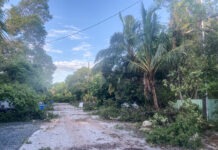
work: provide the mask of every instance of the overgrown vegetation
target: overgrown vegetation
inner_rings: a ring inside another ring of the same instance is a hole
[[[38,108],[39,102],[49,103],[48,98],[58,102],[68,102],[75,105],[82,101],[84,102],[84,111],[92,111],[105,119],[135,122],[141,122],[145,120],[150,120],[153,124],[153,129],[147,133],[147,137],[148,141],[156,144],[177,146],[192,149],[198,149],[201,145],[201,135],[206,128],[215,129],[217,122],[207,122],[202,118],[202,114],[196,105],[186,102],[178,109],[172,108],[169,104],[170,100],[174,102],[178,99],[182,100],[190,98],[193,99],[204,99],[206,91],[209,97],[213,98],[217,98],[218,79],[218,23],[217,18],[218,4],[216,0],[207,0],[203,3],[198,0],[154,0],[154,6],[147,10],[145,9],[143,3],[141,9],[141,18],[137,19],[131,15],[124,16],[120,14],[120,19],[124,31],[115,33],[111,36],[109,45],[107,48],[100,50],[96,56],[95,65],[92,69],[85,67],[78,69],[73,75],[69,75],[63,83],[56,83],[51,88],[52,75],[55,69],[51,59],[44,50],[46,34],[45,25],[52,17],[49,12],[48,5],[48,0],[22,0],[16,5],[3,12],[3,7],[7,0],[1,0],[0,6],[0,101],[9,103],[10,107],[6,109],[1,108],[0,117],[0,122],[11,121],[20,121],[34,119],[51,119],[58,116],[51,113],[46,113]],[[162,8],[167,9],[170,16],[169,25],[164,25],[160,23],[157,13]]]
[[[61,102],[79,103],[80,101],[84,101],[84,110],[89,111],[93,111],[98,114],[103,118],[134,122],[152,119],[154,126],[153,130],[148,136],[148,141],[158,144],[168,144],[193,149],[197,149],[201,144],[201,133],[204,125],[202,117],[196,106],[186,102],[179,110],[173,109],[168,106],[170,100],[174,102],[178,99],[182,100],[190,98],[193,99],[204,99],[206,92],[210,98],[217,98],[218,76],[218,44],[217,1],[213,0],[207,0],[203,3],[197,0],[155,0],[154,7],[146,10],[142,3],[141,14],[141,18],[137,19],[131,15],[123,16],[120,13],[120,19],[123,26],[123,31],[115,33],[111,36],[110,42],[108,47],[99,51],[96,57],[95,65],[92,69],[84,67],[79,69],[67,77],[65,82],[56,84],[52,87],[50,91],[54,99]],[[160,23],[157,13],[162,8],[167,9],[170,16],[169,25],[164,25]]]
[[[201,139],[200,137],[203,130],[202,130],[204,126],[204,121],[202,117],[202,113],[199,110],[197,105],[193,104],[189,101],[186,101],[178,111],[178,113],[176,116],[175,121],[171,122],[172,123],[167,122],[167,117],[163,117],[160,119],[155,116],[154,116],[153,120],[154,119],[156,123],[154,123],[155,127],[148,135],[147,141],[157,144],[165,145],[169,144],[170,145],[183,147],[193,149],[197,149],[201,146]]]
[[[39,102],[41,97],[37,95],[37,93],[32,89],[26,85],[16,84],[5,84],[0,86],[0,97],[3,99],[7,100],[13,107],[10,111],[2,112],[1,111],[0,117],[0,121],[4,121],[23,120],[29,119],[31,118],[35,119],[39,118],[38,119],[42,117],[42,112],[40,112],[38,106],[38,102]]]
[[[55,67],[52,62],[51,57],[47,55],[43,48],[45,43],[46,34],[45,23],[51,19],[51,16],[49,12],[48,0],[34,1],[36,0],[21,0],[18,4],[13,6],[9,9],[3,11],[3,7],[7,0],[2,0],[0,3],[0,58],[1,62],[0,67],[0,101],[6,103],[1,105],[0,121],[17,121],[35,119],[41,119],[45,117],[45,112],[39,110],[38,102],[46,102],[48,99],[48,89],[51,85],[52,77]],[[10,104],[10,108],[5,108],[8,102]]]

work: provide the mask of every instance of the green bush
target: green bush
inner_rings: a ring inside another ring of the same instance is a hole
[[[97,104],[94,102],[85,102],[83,106],[83,110],[86,111],[92,111],[97,109]]]
[[[199,135],[201,132],[202,126],[204,122],[203,121],[201,114],[198,109],[198,106],[191,103],[192,102],[186,101],[180,109],[175,121],[176,122],[171,123],[166,126],[163,127],[159,126],[149,133],[148,136],[147,140],[150,142],[157,144],[163,144],[163,145],[167,144],[175,146],[186,147],[186,148],[197,149],[200,145],[201,147],[201,139]]]
[[[75,99],[73,96],[69,96],[59,95],[57,96],[53,96],[52,98],[55,102],[64,103],[68,103],[76,100]]]
[[[141,122],[147,119],[147,116],[145,112],[145,109],[141,107],[137,109],[131,107],[129,108],[121,108],[120,114],[121,118],[120,116],[120,121],[136,122]]]
[[[159,126],[164,126],[168,124],[169,122],[168,121],[168,117],[166,117],[166,116],[159,113],[155,113],[152,119],[149,120],[152,122],[152,126],[154,127]]]
[[[26,85],[15,83],[17,84],[5,84],[0,86],[0,99],[3,100],[7,100],[14,108],[13,110],[2,112],[0,114],[0,122],[11,121],[17,121],[33,119],[40,119],[44,116],[44,112],[39,110],[38,106],[38,102],[42,100],[40,96],[32,89]]]
[[[97,113],[101,118],[106,119],[117,118],[120,114],[120,109],[117,108],[112,106],[108,106],[110,107],[101,107],[98,111]]]
[[[5,111],[7,112],[0,112],[0,122],[6,122],[16,120],[15,112],[9,111]]]
[[[214,131],[218,132],[218,121],[210,121],[208,124],[208,129],[214,130]]]
[[[137,109],[133,108],[119,108],[115,106],[112,105],[107,107],[106,106],[102,107],[100,107],[97,113],[101,117],[105,119],[116,119],[120,121],[135,122],[140,122],[145,120],[149,117],[146,115],[145,116],[145,112],[144,108],[141,108],[141,107]]]

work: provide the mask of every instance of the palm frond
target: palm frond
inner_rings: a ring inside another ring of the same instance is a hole
[[[151,66],[154,68],[157,68],[154,70],[158,69],[161,62],[161,60],[163,57],[167,52],[167,51],[164,44],[159,44],[159,45],[155,54],[151,62]]]
[[[118,32],[119,33],[114,33],[110,40],[110,47],[99,51],[96,56],[95,61],[95,62],[100,61],[100,60],[108,57],[121,55],[124,51],[125,50],[124,43],[123,34]]]
[[[145,72],[148,72],[149,69],[146,63],[144,62],[143,61],[143,60],[138,59],[138,62],[134,61],[129,61],[131,62],[133,66],[132,67],[138,68]]]
[[[98,52],[95,59],[95,62],[97,62],[106,57],[109,52],[109,51],[108,47],[107,49],[103,49]]]
[[[163,62],[164,62],[163,64],[167,65],[171,64],[173,64],[171,65],[176,64],[181,61],[181,59],[185,57],[187,55],[186,52],[187,46],[190,44],[184,45],[184,44],[180,46],[175,48],[175,49],[172,50],[167,53],[165,53],[167,54],[163,56],[162,61]]]

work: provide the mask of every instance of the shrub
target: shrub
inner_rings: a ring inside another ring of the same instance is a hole
[[[153,117],[150,121],[152,122],[153,127],[160,126],[164,126],[168,124],[168,118],[165,116],[159,113],[155,113]]]
[[[75,101],[75,98],[72,96],[67,96],[60,95],[56,96],[53,96],[52,99],[56,102],[64,103],[64,102],[68,103],[69,102]]]
[[[129,108],[121,108],[120,115],[121,116],[120,119],[122,121],[135,122],[139,122],[143,121],[147,119],[147,117],[145,113],[145,109],[141,107],[137,109],[131,107]]]
[[[97,107],[96,103],[92,102],[85,102],[83,106],[83,110],[86,111],[92,111],[97,109]]]
[[[86,93],[83,97],[83,99],[82,97],[83,101],[88,102],[96,102],[97,100],[96,96],[95,98],[91,93]]]
[[[5,84],[0,86],[0,99],[3,100],[7,100],[13,107],[14,105],[14,109],[9,111],[3,112],[0,113],[0,121],[17,121],[33,119],[39,119],[43,117],[44,116],[44,112],[40,111],[38,107],[38,103],[41,99],[41,97],[32,89],[26,85],[20,84]]]
[[[119,116],[120,112],[120,110],[118,108],[111,106],[107,107],[101,107],[97,113],[99,115],[100,115],[101,118],[106,119],[117,118]]]
[[[147,140],[150,142],[157,144],[168,144],[170,145],[184,147],[193,149],[197,149],[201,144],[201,140],[199,134],[201,132],[203,121],[201,114],[198,109],[198,106],[191,103],[191,102],[188,101],[184,103],[180,109],[175,121],[176,122],[171,123],[164,127],[159,126],[149,133]]]
[[[97,113],[99,115],[103,118],[106,119],[112,119],[112,118],[116,119],[120,121],[135,122],[139,122],[143,121],[149,117],[147,116],[144,108],[142,107],[141,107],[137,109],[132,107],[126,108],[121,108],[117,107],[114,103],[110,102],[108,103],[112,103],[112,104],[108,106],[100,107]]]

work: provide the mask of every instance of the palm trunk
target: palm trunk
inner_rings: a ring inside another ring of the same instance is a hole
[[[151,86],[149,78],[146,74],[147,73],[144,73],[143,78],[144,91],[144,95],[146,99],[150,99],[150,98],[149,94],[153,91],[151,91]]]
[[[175,36],[177,35],[174,35],[175,34],[175,30],[174,32],[172,39],[172,49],[175,49],[176,47],[176,37]]]
[[[153,100],[155,109],[158,110],[159,110],[159,107],[157,98],[156,91],[155,87],[154,80],[151,80],[151,85]]]
[[[143,79],[144,92],[144,97],[147,98],[147,94],[146,83],[146,75],[144,72]]]

